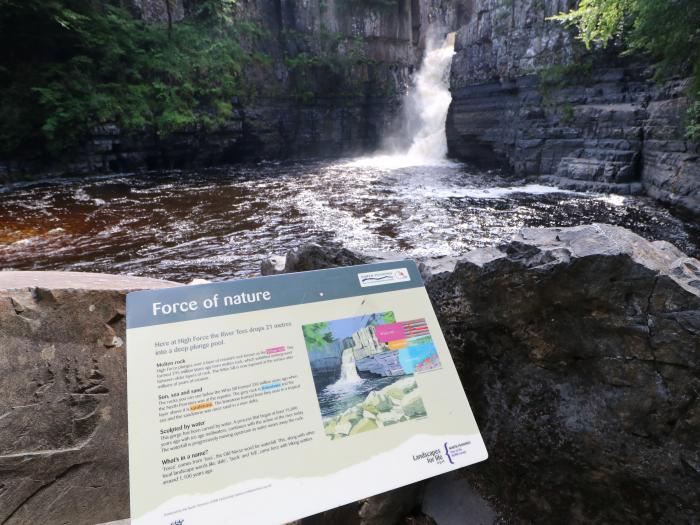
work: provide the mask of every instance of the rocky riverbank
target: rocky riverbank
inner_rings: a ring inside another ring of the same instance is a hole
[[[411,376],[399,380],[379,390],[370,392],[363,401],[349,408],[339,415],[324,420],[325,433],[333,439],[337,439],[351,435],[413,419],[423,417],[427,415],[415,378]]]
[[[593,226],[525,230],[503,246],[472,251],[437,271],[424,268],[426,284],[491,456],[488,461],[448,477],[394,491],[302,521],[306,524],[332,522],[373,524],[430,523],[424,514],[445,518],[440,509],[482,516],[487,520],[576,522],[691,522],[700,512],[695,494],[700,490],[698,438],[700,423],[697,392],[700,387],[700,264],[665,242],[649,242],[621,227]],[[7,380],[1,382],[0,479],[0,521],[9,525],[54,522],[88,524],[125,518],[128,513],[124,299],[126,290],[174,285],[165,281],[55,272],[0,272],[0,349]],[[291,271],[362,262],[365,257],[311,246],[265,266],[266,272]]]
[[[458,30],[451,79],[452,104],[447,122],[447,137],[451,155],[483,165],[504,167],[518,174],[567,188],[628,194],[644,192],[660,201],[700,215],[700,148],[684,138],[684,123],[689,79],[678,78],[660,82],[653,79],[654,71],[648,58],[618,58],[616,53],[583,53],[569,30],[547,18],[571,7],[575,2],[556,0],[525,0],[514,2],[502,0],[475,0],[469,21]]]

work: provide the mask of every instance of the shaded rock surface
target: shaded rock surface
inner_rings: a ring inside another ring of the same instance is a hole
[[[542,181],[573,189],[626,193],[645,192],[663,202],[700,214],[700,160],[698,145],[684,140],[684,118],[687,102],[688,79],[673,79],[660,84],[652,80],[653,72],[648,61],[603,55],[592,57],[578,56],[571,34],[560,25],[545,18],[570,8],[575,2],[567,0],[475,0],[473,14],[458,33],[451,73],[452,103],[446,125],[449,150],[452,155],[487,166],[504,166],[521,175],[538,177]]]
[[[696,495],[700,489],[700,449],[696,446],[700,433],[700,264],[666,242],[649,242],[627,230],[609,225],[597,224],[572,228],[526,229],[505,246],[471,251],[450,271],[426,277],[426,284],[491,456],[485,462],[462,471],[464,477],[506,521],[561,522],[694,522],[700,512]]]
[[[496,522],[499,517],[488,502],[476,492],[466,480],[461,476],[461,472],[457,471],[430,479],[426,483],[422,505],[423,511],[434,520],[437,525],[463,525],[467,523],[475,525],[489,525]]]

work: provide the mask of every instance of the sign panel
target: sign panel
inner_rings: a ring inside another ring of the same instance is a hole
[[[181,524],[284,523],[487,459],[486,451],[416,265],[411,261],[392,262],[131,293],[127,296],[127,359],[131,511],[133,524]]]

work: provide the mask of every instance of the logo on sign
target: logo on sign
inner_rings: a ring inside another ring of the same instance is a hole
[[[368,287],[396,283],[410,281],[410,276],[408,270],[405,268],[400,268],[396,269],[371,272],[359,273],[358,278],[362,287]]]

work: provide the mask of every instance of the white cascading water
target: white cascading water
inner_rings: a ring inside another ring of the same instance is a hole
[[[386,144],[394,144],[385,148],[381,154],[358,159],[351,164],[357,166],[373,166],[387,168],[396,168],[425,165],[437,165],[446,163],[447,145],[445,131],[446,118],[451,100],[449,88],[449,75],[454,49],[455,34],[450,32],[445,39],[429,37],[427,41],[424,58],[415,78],[415,83],[404,98],[403,116],[398,126],[399,129],[386,140]],[[397,148],[396,144],[404,144]]]
[[[352,349],[349,348],[342,351],[341,376],[336,383],[344,384],[353,383],[358,383],[363,381],[358,374],[354,355]]]

